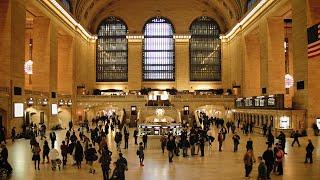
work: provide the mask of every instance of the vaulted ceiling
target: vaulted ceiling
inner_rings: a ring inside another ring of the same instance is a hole
[[[83,25],[92,32],[94,33],[97,25],[107,16],[111,14],[117,14],[118,7],[117,4],[127,4],[131,3],[144,5],[151,2],[154,4],[151,8],[154,8],[155,14],[157,9],[161,9],[170,8],[171,2],[178,3],[186,4],[190,3],[196,7],[203,7],[203,14],[213,14],[217,21],[222,28],[222,31],[227,31],[235,24],[241,19],[246,12],[246,6],[247,0],[172,0],[168,1],[160,0],[71,0],[72,6],[72,13],[75,18]],[[153,6],[157,5],[159,7],[153,7]],[[176,7],[172,7],[174,11]]]

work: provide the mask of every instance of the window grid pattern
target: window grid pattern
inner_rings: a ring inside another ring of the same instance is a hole
[[[128,42],[126,37],[127,33],[127,27],[124,22],[119,19],[115,17],[109,17],[99,26],[97,34],[98,34],[97,44],[96,73],[96,82],[119,82],[128,80]]]
[[[158,17],[152,19],[147,22],[144,28],[143,54],[143,81],[175,81],[175,64],[174,41],[173,36],[174,30],[172,24],[167,20],[163,18]]]
[[[190,52],[190,81],[221,81],[221,49],[220,32],[218,24],[210,18],[206,17],[200,17],[194,21],[191,25],[190,30],[191,36],[189,48]]]

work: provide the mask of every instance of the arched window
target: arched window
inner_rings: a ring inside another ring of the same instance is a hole
[[[175,81],[175,62],[174,41],[173,37],[174,29],[172,23],[168,20],[164,18],[160,17],[156,17],[148,20],[144,27],[143,55],[143,80],[148,81],[152,80],[165,81]]]
[[[97,31],[98,36],[97,43],[97,47],[96,54],[97,52],[96,61],[96,82],[111,82],[128,81],[128,45],[126,36],[127,34],[127,27],[125,23],[121,20],[115,17],[109,17],[102,22]]]
[[[66,9],[70,12],[71,12],[71,4],[70,0],[62,0],[62,2]]]
[[[191,38],[189,47],[190,51],[190,81],[221,81],[221,48],[220,33],[220,29],[217,23],[212,19],[208,17],[200,17],[193,21],[190,27]]]

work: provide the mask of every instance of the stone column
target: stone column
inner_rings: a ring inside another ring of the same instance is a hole
[[[298,109],[308,109],[308,69],[307,46],[307,7],[306,0],[292,0],[292,37],[293,59],[293,71],[295,83],[294,88],[295,90],[293,100],[293,108]],[[297,82],[304,82],[304,89],[297,90]],[[306,123],[306,126],[310,128],[312,124]],[[307,112],[307,119],[309,119],[309,112]]]
[[[144,40],[140,36],[136,38],[128,38],[128,89],[131,90],[139,90],[141,89],[142,77],[142,41]]]
[[[178,91],[187,90],[190,88],[189,85],[189,80],[190,82],[189,75],[189,65],[190,67],[189,60],[189,38],[185,37],[187,38],[176,38],[175,41],[175,76],[176,88]]]
[[[25,100],[23,96],[17,96],[13,95],[13,87],[19,87],[24,89],[24,64],[25,54],[24,47],[26,19],[25,10],[25,0],[1,0],[0,3],[0,44],[1,53],[0,54],[0,86],[8,88],[8,94],[0,95],[0,106],[5,113],[4,114],[3,124],[6,129],[6,133],[8,136],[13,126],[15,126],[18,132],[22,131],[23,118],[13,118],[13,102],[24,102]],[[24,94],[22,90],[22,95]]]
[[[271,17],[267,19],[268,23],[268,35],[267,33],[268,41],[268,75],[267,73],[268,79],[268,85],[267,92],[270,94],[285,94],[285,85],[284,81],[285,73],[285,63],[284,40],[284,21],[282,17]]]

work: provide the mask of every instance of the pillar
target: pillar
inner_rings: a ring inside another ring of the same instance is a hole
[[[176,51],[175,56],[175,74],[176,88],[178,91],[187,90],[189,89],[189,80],[190,82],[189,75],[189,38],[186,38],[182,39],[175,39],[175,47]]]
[[[141,38],[137,39],[128,39],[128,89],[131,90],[139,90],[141,89],[142,75],[142,43],[143,39]]]

